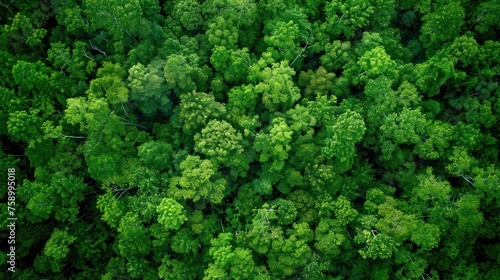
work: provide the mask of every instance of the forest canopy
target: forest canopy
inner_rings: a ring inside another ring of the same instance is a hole
[[[1,279],[418,279],[497,279],[500,274],[500,170],[498,165],[500,125],[500,2],[455,0],[404,1],[384,0],[167,0],[64,0],[20,1],[0,0],[0,163],[4,183],[1,189]],[[15,272],[9,269],[15,252]],[[16,244],[7,243],[14,231]]]

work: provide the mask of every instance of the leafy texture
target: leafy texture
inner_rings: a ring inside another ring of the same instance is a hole
[[[0,165],[5,186],[0,189],[0,221],[6,248],[0,255],[3,266],[0,279],[258,279],[498,279],[499,270],[500,208],[499,130],[500,108],[500,8],[499,1],[411,0],[405,1],[383,0],[82,0],[24,1],[0,0]]]

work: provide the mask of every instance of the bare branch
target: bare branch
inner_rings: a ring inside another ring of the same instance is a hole
[[[480,22],[480,21],[484,16],[486,12],[487,11],[483,11],[476,20],[469,28],[468,30],[470,30],[476,23]]]
[[[250,61],[246,60],[241,54],[237,53],[236,54],[240,57],[241,57],[246,64],[250,67],[251,67]]]
[[[93,224],[89,226],[86,230],[87,231],[93,226],[96,224],[94,222]]]
[[[16,16],[15,15],[11,10],[9,6],[15,1],[13,0],[12,0],[7,4],[3,4],[5,3],[0,2],[0,6],[4,7],[8,9],[12,16]]]
[[[353,240],[352,236],[350,234],[347,230],[346,228],[345,232],[347,233],[351,240]]]
[[[121,102],[121,104],[122,108],[125,113],[127,117],[127,118],[131,119],[130,118],[124,107],[123,102]]]
[[[107,56],[105,52],[101,50],[92,43],[90,39],[89,42],[92,48],[95,50],[100,52],[106,56]]]
[[[309,40],[304,47],[300,52],[295,58],[290,65],[291,66],[293,65],[295,61],[299,58],[306,49],[308,47],[309,43]]]
[[[220,217],[220,221],[222,232],[224,233],[225,232],[222,220]]]
[[[467,175],[460,175],[460,177],[461,177],[466,181],[473,186],[475,185],[471,182],[471,181],[475,180],[471,177]]]
[[[91,60],[95,60],[95,59],[89,56],[88,56],[86,52],[84,52],[84,56]]]
[[[133,125],[138,127],[142,127],[141,128],[149,130],[150,128],[142,126],[138,124],[133,123],[126,119],[121,117],[117,117],[119,118],[125,122],[125,124],[129,125]]]
[[[66,139],[64,138],[77,139],[86,139],[86,137],[82,136],[77,136],[65,135],[61,133],[60,134],[61,138]]]

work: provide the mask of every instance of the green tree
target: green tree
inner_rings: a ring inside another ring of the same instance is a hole
[[[187,31],[195,31],[200,28],[203,21],[201,10],[202,5],[197,1],[191,0],[186,1],[176,1],[172,14],[173,18],[177,19]]]
[[[438,121],[433,121],[431,124],[426,126],[426,135],[424,136],[425,140],[415,146],[415,151],[421,158],[426,159],[435,159],[442,158],[446,149],[448,148],[452,139],[452,134],[453,130],[451,125]]]
[[[170,198],[164,198],[156,209],[158,213],[158,222],[165,227],[166,230],[178,230],[187,219],[183,212],[183,207],[179,203],[174,200]]]
[[[105,61],[102,68],[98,69],[97,74],[97,78],[90,83],[90,87],[87,93],[92,96],[98,98],[106,97],[108,101],[111,105],[122,103],[126,103],[129,98],[129,90],[123,80],[126,74],[125,70],[121,66],[120,64],[113,64]]]
[[[327,43],[325,46],[325,54],[321,58],[322,66],[329,71],[337,71],[341,70],[343,66],[347,64],[349,61],[354,60],[354,54],[352,53],[350,41],[343,42],[336,40],[331,43]]]
[[[193,235],[191,230],[187,228],[183,228],[176,233],[172,239],[172,250],[177,253],[182,254],[188,254],[193,253],[196,255],[201,246],[201,242],[197,237]]]
[[[17,13],[12,20],[12,23],[9,25],[4,25],[3,27],[5,34],[6,34],[15,41],[22,42],[20,43],[26,44],[30,47],[34,47],[39,45],[42,43],[42,39],[46,36],[48,30],[41,28],[37,28],[37,26],[33,23],[31,19],[22,13]]]
[[[180,163],[181,176],[175,176],[170,180],[168,193],[173,197],[180,200],[184,200],[191,199],[195,202],[204,199],[209,201],[210,203],[217,204],[221,202],[224,196],[224,191],[226,187],[226,180],[218,175],[214,165],[210,160],[203,160],[198,156],[189,155],[187,158]]]
[[[204,155],[216,166],[226,166],[236,170],[231,170],[232,173],[238,170],[242,175],[245,174],[248,169],[248,162],[242,154],[244,150],[242,144],[243,139],[241,133],[232,127],[229,123],[225,121],[212,120],[207,123],[207,126],[194,136],[195,145],[194,149],[195,151]]]
[[[174,152],[171,144],[161,141],[151,141],[143,144],[137,147],[138,155],[140,161],[144,166],[155,169],[161,171],[166,169],[170,167],[171,160]]]
[[[472,16],[468,18],[469,22],[470,30],[473,26],[477,33],[483,34],[487,33],[492,30],[491,28],[495,25],[497,20],[494,16],[500,9],[499,5],[493,1],[485,1],[480,3],[479,3],[477,7],[473,7],[474,11]]]
[[[88,43],[81,41],[74,41],[72,49],[70,45],[67,46],[71,51],[71,55],[67,56],[68,53],[64,44],[60,43],[56,43],[52,44],[52,48],[48,50],[48,57],[50,61],[53,61],[55,67],[64,70],[66,69],[69,73],[69,78],[74,79],[78,81],[78,89],[81,93],[88,89],[88,83],[87,78],[90,74],[94,74],[97,66],[96,59],[88,49]],[[76,98],[76,94],[71,96]],[[66,94],[70,94],[70,92],[66,92]]]
[[[417,65],[415,70],[417,79],[415,84],[420,91],[426,92],[429,97],[432,97],[440,93],[440,88],[449,80],[453,78],[459,78],[459,74],[455,70],[455,64],[450,56],[446,54],[444,50],[443,50],[432,56],[429,60]]]
[[[342,172],[347,170],[352,167],[355,151],[355,147],[354,145],[362,139],[366,130],[364,122],[361,116],[356,112],[349,110],[338,117],[331,125],[327,126],[327,137],[325,140],[325,145],[322,150],[322,152],[325,157],[330,159],[334,157],[339,160],[341,164],[345,168],[341,168]]]
[[[277,238],[273,240],[268,262],[270,269],[273,274],[285,276],[290,276],[294,274],[305,265],[310,257],[312,252],[311,248],[307,245],[306,241],[301,239],[294,234],[292,234],[288,239],[281,238]]]
[[[7,123],[7,129],[9,134],[14,141],[23,141],[34,145],[34,143],[39,141],[42,137],[42,133],[39,128],[42,124],[43,120],[37,115],[40,111],[35,109],[31,112],[27,112],[23,110],[10,113]]]
[[[227,82],[236,84],[241,83],[245,81],[248,74],[249,68],[253,61],[252,56],[249,54],[249,50],[246,48],[234,50],[228,49],[224,46],[216,46],[213,50],[210,61],[214,67],[217,72],[222,74],[224,78]]]
[[[276,172],[284,168],[285,161],[288,157],[288,152],[291,148],[290,144],[291,142],[293,133],[283,118],[274,118],[269,133],[262,133],[257,136],[254,143],[255,150],[260,153],[259,162],[265,163],[272,159],[272,167]]]
[[[128,2],[123,5],[114,1],[108,2],[100,2],[92,0],[87,0],[83,11],[89,22],[92,31],[104,30],[110,34],[115,41],[122,41],[124,36],[128,36],[135,41],[135,37],[147,38],[151,31],[150,25],[151,23],[148,19],[144,17],[144,12],[145,12],[151,16],[151,9],[146,8],[143,12],[143,7],[141,4],[145,5],[149,1],[141,1],[137,0]],[[148,4],[154,4],[150,2]]]
[[[97,200],[97,207],[101,213],[101,219],[107,223],[109,227],[114,229],[118,229],[121,219],[125,214],[128,210],[126,203],[123,199],[119,199],[110,192],[104,194],[99,196]]]
[[[306,72],[301,72],[299,75],[299,85],[305,88],[305,96],[311,99],[324,95],[327,95],[333,92],[335,73],[328,73],[324,67],[320,66],[316,71],[309,70]]]
[[[306,50],[310,43],[312,43],[313,37],[311,33],[311,27],[309,22],[307,22],[306,17],[300,10],[295,10],[281,14],[283,19],[270,20],[265,23],[264,32],[266,34],[264,37],[264,42],[275,51],[279,51],[279,60],[283,60],[287,61],[292,65]]]
[[[173,107],[169,98],[169,94],[161,68],[161,65],[158,61],[150,64],[146,67],[140,63],[133,66],[129,69],[128,84],[130,91],[130,102],[139,108],[140,112],[148,116],[154,115],[155,113],[159,112],[165,115],[169,115]]]
[[[176,54],[172,54],[167,58],[164,69],[164,76],[166,80],[166,85],[169,89],[173,90],[176,95],[179,96],[182,94],[187,93],[193,91],[197,89],[203,90],[203,85],[206,81],[207,77],[205,73],[197,66],[193,66],[188,62],[184,56]]]
[[[476,166],[478,162],[474,158],[469,155],[467,151],[464,147],[459,146],[452,149],[451,154],[448,158],[450,162],[449,164],[445,166],[446,171],[454,176],[460,176],[466,180],[470,180],[470,175],[474,166]]]
[[[345,36],[348,39],[352,38],[355,34],[356,29],[365,27],[368,23],[370,18],[374,12],[374,8],[368,1],[348,0],[343,1],[330,1],[325,5],[326,21],[329,27],[331,34],[337,38],[341,35]]]
[[[137,214],[131,212],[127,212],[120,221],[120,224],[118,228],[118,247],[120,254],[126,258],[130,258],[131,259],[135,256],[145,255],[150,252],[151,248],[151,240],[149,236],[148,230],[141,222]]]
[[[472,194],[464,194],[457,202],[458,228],[466,232],[473,232],[479,229],[483,223],[484,219],[483,215],[479,209],[480,207],[480,198]]]
[[[388,55],[383,47],[376,47],[364,53],[359,59],[357,63],[357,67],[352,68],[357,69],[354,75],[354,84],[360,83],[364,84],[370,80],[380,76],[386,77],[392,80],[397,80],[399,76],[399,72],[397,68],[397,63],[391,59],[392,58]]]
[[[332,257],[338,256],[341,252],[341,246],[347,241],[345,235],[344,237],[342,226],[336,221],[332,219],[327,219],[325,218],[320,221],[315,231],[315,239],[316,241],[314,247],[327,256]]]
[[[232,87],[227,94],[228,96],[228,101],[225,107],[228,109],[229,115],[233,124],[237,124],[244,131],[244,135],[247,136],[250,132],[254,133],[256,129],[262,125],[259,121],[259,115],[256,114],[256,108],[259,101],[259,94],[255,91],[255,87],[252,85],[242,85],[237,87]]]
[[[92,177],[101,180],[110,177],[115,176],[122,166],[120,154],[135,151],[131,142],[127,143],[121,138],[127,133],[125,124],[136,125],[129,122],[126,123],[110,110],[108,103],[102,98],[98,99],[92,98],[88,100],[81,98],[73,98],[68,100],[68,107],[65,112],[65,120],[70,124],[80,124],[80,131],[88,134],[88,139],[83,146],[85,158],[88,165],[88,170]]]
[[[255,87],[256,92],[262,95],[262,102],[267,110],[273,111],[286,110],[292,107],[296,101],[300,99],[300,90],[293,84],[292,77],[296,72],[288,66],[286,62],[282,61],[283,62],[273,64],[271,68],[267,67],[260,74],[260,82]]]
[[[44,256],[48,257],[50,260],[49,264],[53,272],[61,272],[64,266],[63,262],[67,257],[70,251],[69,245],[75,242],[76,237],[72,236],[68,234],[67,229],[62,230],[55,228],[46,244],[44,248]]]
[[[216,119],[221,118],[226,112],[224,105],[216,101],[214,95],[205,93],[192,91],[192,92],[181,95],[180,99],[180,103],[175,109],[175,114],[173,117],[174,126],[182,129],[183,132],[189,135],[193,135],[201,130],[207,124],[210,119]]]
[[[60,173],[52,174],[52,180],[47,183],[42,183],[42,180],[38,179],[36,183],[26,181],[26,190],[22,191],[29,195],[27,206],[34,214],[43,218],[46,219],[52,211],[57,221],[64,221],[75,222],[79,211],[79,207],[78,203],[84,199],[83,192],[88,188],[83,182],[82,178],[78,178],[72,175],[66,176]]]
[[[41,103],[45,100],[47,101],[54,97],[55,93],[57,90],[53,76],[53,71],[43,63],[40,61],[33,62],[19,61],[12,67],[12,75],[15,81],[18,86],[18,90],[22,93],[33,96],[34,102],[32,103]],[[40,89],[39,85],[46,85]],[[35,91],[39,94],[34,94]]]
[[[82,35],[86,31],[90,31],[90,24],[83,16],[83,11],[81,5],[79,5],[74,1],[68,1],[59,4],[57,8],[56,19],[59,25],[64,26],[69,34],[76,35]]]
[[[450,1],[444,5],[436,5],[434,11],[428,13],[422,17],[423,24],[421,28],[421,34],[420,39],[429,54],[433,53],[438,49],[440,45],[458,36],[461,28],[464,22],[465,13],[459,2]]]
[[[418,183],[412,190],[412,197],[409,201],[413,201],[416,203],[421,203],[422,207],[425,212],[432,206],[439,206],[449,200],[450,196],[451,188],[449,181],[437,179],[433,172],[432,168],[427,168],[425,174],[421,174],[417,177]]]
[[[440,241],[440,231],[438,227],[432,224],[422,222],[418,224],[412,231],[411,240],[425,250],[430,250],[437,247]]]
[[[365,244],[364,248],[359,250],[360,255],[365,259],[385,259],[390,257],[396,249],[395,241],[388,235],[384,233],[379,233],[375,230],[371,229],[371,230],[361,230],[355,238],[355,241],[361,244]]]
[[[380,128],[384,138],[391,141],[395,146],[387,145],[382,147],[382,152],[385,158],[389,159],[395,150],[397,145],[406,144],[416,144],[420,142],[425,131],[426,121],[424,116],[419,109],[415,110],[410,110],[405,108],[398,114],[394,113],[386,117],[383,124]]]
[[[208,24],[208,30],[206,31],[206,35],[211,45],[215,47],[218,46],[223,46],[229,49],[235,49],[237,46],[239,35],[238,29],[235,24],[231,18],[225,18],[221,16],[217,16],[212,22]]]
[[[167,279],[171,280],[178,279],[199,279],[202,275],[202,271],[200,272],[201,267],[199,267],[199,263],[195,262],[194,258],[190,256],[182,259],[172,258],[167,254],[162,260],[160,266],[158,270],[158,276],[161,279]]]
[[[245,248],[237,248],[233,249],[232,240],[232,233],[220,233],[217,238],[212,239],[209,254],[213,259],[213,263],[210,263],[207,270],[205,270],[205,277],[202,279],[218,279],[222,277],[229,277],[233,279],[253,279],[259,270],[254,261],[251,251]]]
[[[298,104],[293,108],[286,112],[287,118],[287,122],[292,130],[297,136],[303,133],[310,134],[312,133],[312,129],[317,123],[316,118],[313,116],[308,108]]]

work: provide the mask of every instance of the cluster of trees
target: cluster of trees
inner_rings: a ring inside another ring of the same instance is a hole
[[[0,164],[3,174],[16,167],[17,193],[16,273],[6,271],[7,251],[2,249],[0,279],[27,279],[492,279],[500,274],[500,170],[498,166],[500,122],[500,6],[498,1],[431,0],[427,1],[360,0],[170,0],[114,0],[16,1],[0,0]],[[6,236],[7,204],[3,199],[0,213],[2,236]],[[8,194],[5,186],[0,189],[3,198]]]

